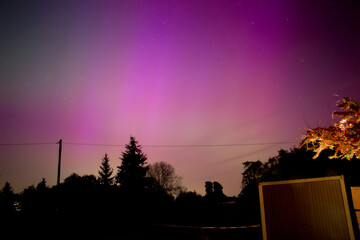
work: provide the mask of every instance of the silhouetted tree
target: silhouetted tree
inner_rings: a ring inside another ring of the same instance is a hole
[[[324,176],[326,170],[320,170],[326,168],[326,164],[322,161],[325,155],[323,155],[316,162],[312,158],[314,153],[303,148],[299,149],[295,148],[288,151],[282,149],[278,151],[278,155],[269,159],[267,162],[255,161],[248,161],[243,163],[244,166],[244,170],[242,174],[242,191],[240,195],[248,195],[250,191],[253,194],[257,194],[259,181],[273,181],[294,179],[301,178],[317,177]]]
[[[213,181],[214,194],[213,192],[215,200],[219,202],[220,201],[224,201],[226,197],[224,193],[223,192],[223,188],[221,184],[216,181],[214,183]]]
[[[217,181],[213,182],[209,181],[206,181],[205,184],[205,193],[206,191],[205,198],[206,200],[211,202],[214,203],[218,203],[224,201],[226,198],[225,194],[223,193],[223,189],[222,185],[218,182]]]
[[[183,177],[176,175],[174,167],[168,163],[164,162],[157,162],[153,164],[150,164],[146,176],[153,180],[152,188],[155,190],[163,190],[167,193],[171,195],[176,196],[182,191],[184,190],[184,188],[181,183]]]
[[[7,217],[15,213],[15,206],[14,208],[15,198],[16,194],[14,192],[9,182],[6,182],[4,186],[0,192],[0,215],[4,216],[2,217]]]
[[[2,197],[3,196],[10,196],[14,195],[14,193],[13,189],[10,184],[9,182],[6,182],[0,193]]]
[[[95,176],[91,174],[92,175],[85,175],[81,176],[75,173],[72,173],[71,175],[64,179],[64,184],[66,187],[68,186],[72,188],[80,190],[84,190],[95,189],[95,188],[99,182]]]
[[[131,135],[129,144],[125,146],[126,150],[122,154],[121,160],[121,164],[118,168],[118,172],[116,176],[116,181],[120,186],[123,190],[129,191],[136,192],[145,188],[145,176],[148,169],[147,162],[147,157],[142,151],[141,147],[135,139]]]
[[[19,225],[19,221],[18,217],[19,215],[17,211],[18,210],[17,199],[18,195],[14,193],[13,189],[10,184],[9,182],[6,182],[4,186],[0,191],[0,238],[2,239],[11,238],[15,238],[14,236],[17,232],[19,228],[18,225]]]
[[[100,168],[100,171],[98,171],[99,177],[98,176],[99,183],[105,185],[105,186],[109,186],[113,184],[114,180],[114,177],[112,177],[113,170],[110,166],[109,161],[110,161],[108,156],[106,152],[102,160]]]
[[[209,197],[211,197],[212,196],[214,191],[213,188],[213,183],[210,181],[206,181],[205,184],[205,189],[206,195],[204,196]]]
[[[40,191],[44,191],[49,189],[50,188],[46,185],[46,181],[44,177],[41,182],[39,182],[36,188],[36,190]]]
[[[183,191],[185,192],[181,192],[176,199],[176,202],[181,203],[185,205],[189,205],[190,204],[195,203],[195,202],[200,204],[202,199],[201,195],[199,194],[195,191]]]
[[[253,184],[257,185],[261,179],[264,173],[264,164],[259,160],[254,162],[248,161],[243,163],[244,167],[244,171],[242,175],[243,175],[242,182],[243,188],[246,188],[248,184]]]
[[[33,186],[35,185],[33,185],[26,187],[21,193],[21,200],[22,212],[27,215],[34,214],[32,213],[37,211],[36,197],[36,188]]]

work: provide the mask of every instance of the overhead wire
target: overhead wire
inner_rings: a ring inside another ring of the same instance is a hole
[[[124,144],[109,144],[93,143],[88,143],[72,142],[63,142],[64,145],[78,145],[93,146],[108,146],[121,147],[126,145]]]
[[[34,145],[47,145],[58,144],[54,142],[51,143],[49,142],[47,143],[0,143],[0,146],[19,146]]]
[[[293,144],[298,142],[292,141],[284,141],[282,142],[270,142],[248,143],[243,143],[221,144],[184,144],[162,145],[141,145],[142,147],[151,148],[197,148],[218,147],[237,147],[246,146],[267,145],[289,144]],[[94,146],[115,147],[123,147],[127,145],[123,144],[112,144],[92,143],[70,142],[63,142],[64,145],[73,145]],[[51,143],[47,142],[49,143],[0,143],[0,146],[17,146],[38,145],[46,145],[59,144],[57,143]]]
[[[201,144],[183,145],[141,145],[144,147],[150,147],[159,148],[163,147],[170,148],[192,148],[211,147],[239,147],[243,146],[262,145],[269,145],[284,144],[297,143],[295,142],[266,142],[262,143],[245,143],[227,144]]]

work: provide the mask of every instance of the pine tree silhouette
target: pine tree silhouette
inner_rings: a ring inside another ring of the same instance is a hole
[[[99,175],[98,179],[101,185],[102,184],[108,186],[112,185],[114,182],[114,177],[112,177],[113,171],[113,170],[110,166],[109,162],[110,160],[106,152],[102,160],[100,168],[100,171],[98,171]]]
[[[142,152],[141,147],[135,139],[131,135],[129,144],[125,146],[126,150],[122,154],[121,158],[122,162],[120,166],[118,166],[118,172],[116,176],[116,183],[120,184],[121,188],[127,191],[136,192],[143,190],[145,187],[145,181],[146,177],[145,176],[148,169],[147,162],[147,156]]]

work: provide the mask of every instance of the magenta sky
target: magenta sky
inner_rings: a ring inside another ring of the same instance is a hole
[[[204,194],[204,182],[210,180],[222,183],[226,195],[237,195],[241,189],[242,162],[247,161],[265,160],[276,155],[279,148],[288,149],[297,143],[230,147],[181,148],[145,147],[149,145],[182,145],[287,142],[299,142],[307,127],[327,126],[333,122],[331,116],[338,98],[332,94],[360,99],[360,8],[359,3],[344,3],[340,1],[219,1],[150,1],[130,1],[9,1],[0,3],[0,143],[56,142],[63,138],[62,180],[73,172],[80,174],[97,174],[103,153],[108,152],[112,167],[120,166],[120,157],[123,147],[72,145],[67,143],[127,144],[130,135],[135,136],[148,156],[148,162],[166,161],[173,165],[188,189]],[[57,144],[29,146],[0,146],[0,187],[8,180],[18,192],[32,184],[37,184],[44,176],[50,185],[55,185],[57,169]]]

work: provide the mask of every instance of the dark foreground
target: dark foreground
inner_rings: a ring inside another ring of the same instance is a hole
[[[116,226],[116,224],[109,224],[109,226],[100,226],[96,227],[93,225],[87,226],[72,220],[71,224],[64,222],[53,222],[37,220],[31,221],[29,218],[30,222],[13,222],[5,221],[0,227],[1,232],[0,239],[83,239],[90,240],[94,239],[121,240],[146,240],[150,239],[169,240],[230,240],[234,239],[251,240],[261,240],[261,231],[259,227],[240,229],[202,229],[201,227],[168,225],[128,226]]]

